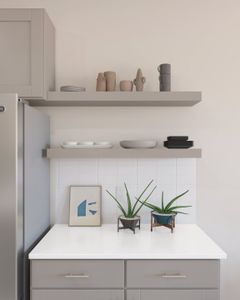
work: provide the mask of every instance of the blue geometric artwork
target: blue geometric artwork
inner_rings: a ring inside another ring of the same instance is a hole
[[[77,206],[77,216],[80,217],[86,217],[88,215],[94,215],[98,212],[97,211],[96,209],[92,209],[92,206],[96,205],[96,201],[92,201],[84,200]],[[90,207],[88,210],[88,206],[90,206]]]

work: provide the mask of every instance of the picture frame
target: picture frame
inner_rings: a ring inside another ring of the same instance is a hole
[[[83,186],[70,186],[69,215],[69,226],[73,226],[94,227],[101,226],[101,211],[102,191],[102,187],[99,185],[85,185]]]

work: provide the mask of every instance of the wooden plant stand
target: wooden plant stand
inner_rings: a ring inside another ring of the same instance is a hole
[[[169,224],[163,224],[156,222],[155,221],[153,214],[153,212],[151,212],[151,231],[153,231],[153,228],[156,227],[161,227],[161,226],[171,229],[171,232],[172,234],[175,227],[175,216],[172,217],[172,222]]]

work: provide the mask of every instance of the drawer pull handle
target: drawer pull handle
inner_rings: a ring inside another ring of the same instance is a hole
[[[187,278],[187,276],[183,274],[159,274],[158,276],[162,277],[160,278],[173,279],[182,279]]]
[[[63,276],[66,278],[89,278],[89,275],[81,274],[67,274]]]

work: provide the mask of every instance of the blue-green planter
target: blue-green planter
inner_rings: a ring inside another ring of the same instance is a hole
[[[172,233],[175,226],[175,220],[176,214],[162,214],[152,211],[151,214],[151,231],[153,231],[153,228],[156,227],[163,226],[171,229],[171,231]]]
[[[175,213],[174,215],[172,214],[162,214],[154,213],[153,211],[152,215],[153,213],[154,222],[160,224],[165,225],[172,224],[174,217],[175,219]]]

